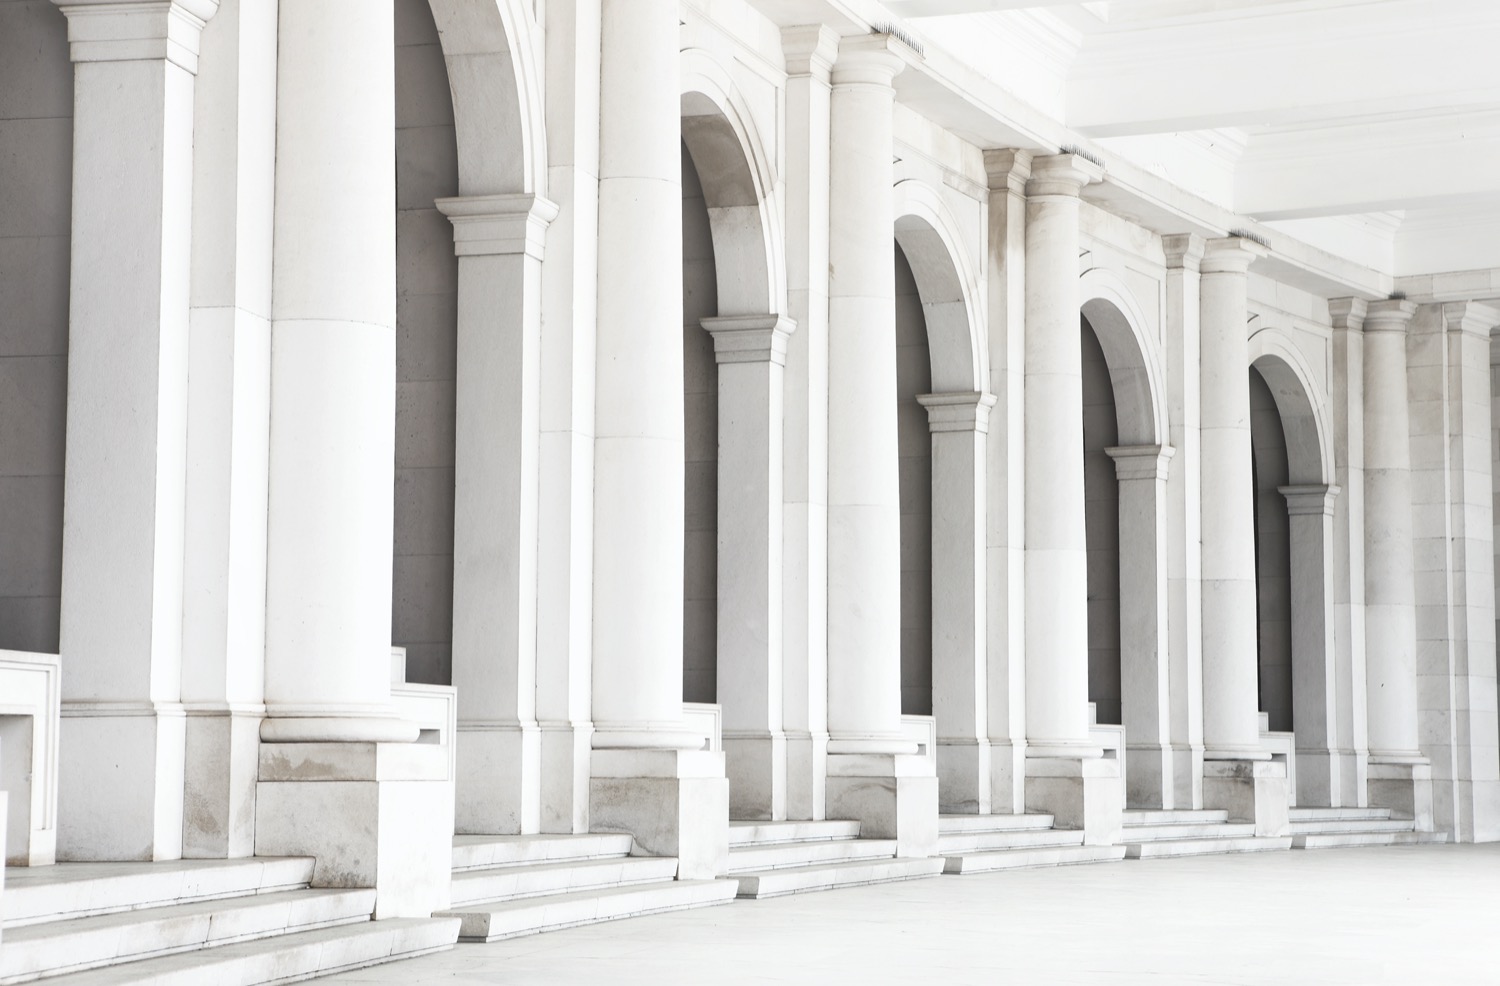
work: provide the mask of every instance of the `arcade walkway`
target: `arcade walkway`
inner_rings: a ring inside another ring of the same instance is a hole
[[[1500,844],[1284,852],[1104,864],[970,877],[946,877],[679,912],[483,945],[330,978],[328,983],[477,984],[899,983],[970,984],[1246,984],[1495,983],[1500,977],[1493,933],[1500,916]]]

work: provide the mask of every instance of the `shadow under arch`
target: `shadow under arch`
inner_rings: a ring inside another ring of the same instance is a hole
[[[545,194],[546,179],[545,113],[542,98],[541,60],[539,50],[541,33],[530,4],[522,0],[428,0],[439,35],[452,97],[458,156],[460,194],[465,196],[524,193]]]
[[[1091,268],[1080,277],[1081,312],[1091,326],[1105,357],[1116,402],[1119,445],[1128,446],[1162,445],[1166,443],[1167,429],[1162,373],[1157,352],[1149,343],[1151,324],[1126,284],[1115,272],[1105,268]]]
[[[1313,399],[1312,372],[1302,355],[1274,326],[1256,330],[1249,338],[1249,356],[1251,365],[1267,383],[1275,400],[1286,435],[1290,483],[1296,485],[1328,484],[1333,481],[1331,430],[1322,405]]]
[[[962,235],[939,194],[927,184],[914,178],[897,182],[893,189],[895,238],[914,274],[926,321],[931,363],[931,385],[934,393],[972,393],[985,391],[989,373],[985,317],[976,273],[961,247]]]
[[[728,75],[711,54],[698,48],[682,51],[681,129],[683,142],[699,176],[708,210],[715,257],[719,316],[778,314],[784,305],[786,278],[781,236],[773,198],[776,183],[771,161],[749,112]]]

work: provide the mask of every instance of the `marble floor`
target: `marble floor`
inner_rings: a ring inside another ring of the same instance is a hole
[[[838,983],[1033,984],[1452,984],[1500,982],[1500,844],[1296,851],[1115,863],[926,880],[781,898],[651,916],[485,945],[461,945],[451,952],[328,978],[327,983],[560,984]]]

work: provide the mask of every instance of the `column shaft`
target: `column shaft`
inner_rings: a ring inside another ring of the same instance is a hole
[[[680,729],[682,686],[682,586],[684,535],[684,424],[682,406],[681,207],[678,12],[675,0],[604,0],[602,7],[595,490],[593,714],[596,724],[593,746],[679,748],[690,741]]]
[[[717,692],[723,709],[723,742],[730,785],[731,818],[786,819],[786,747],[782,724],[782,423],[783,373],[791,322],[776,315],[706,318],[702,325],[713,337],[718,368],[719,415],[718,502],[718,553],[731,562],[721,567],[718,583]]]
[[[1288,507],[1291,585],[1297,588],[1292,605],[1292,691],[1296,757],[1296,802],[1305,805],[1337,805],[1338,794],[1330,782],[1338,777],[1338,666],[1336,658],[1332,604],[1334,565],[1334,511],[1341,488],[1330,484],[1280,487]]]
[[[1370,757],[1420,758],[1417,723],[1415,587],[1410,458],[1410,435],[1407,396],[1406,329],[1417,308],[1412,302],[1387,301],[1370,304],[1364,330],[1365,565],[1367,704]]]
[[[536,724],[536,618],[539,414],[540,285],[544,232],[558,211],[553,203],[536,195],[519,194],[440,199],[436,205],[452,220],[459,264],[456,404],[453,683],[463,696],[458,753],[458,831],[484,833],[536,832],[541,828],[540,739]]]
[[[1119,553],[1122,562],[1119,605],[1120,609],[1121,711],[1128,749],[1126,787],[1128,805],[1169,809],[1175,806],[1170,745],[1170,672],[1168,652],[1167,521],[1167,480],[1174,449],[1152,445],[1106,449],[1115,464],[1118,483]]]
[[[267,741],[415,739],[416,728],[393,719],[388,707],[392,571],[395,366],[394,68],[393,21],[389,0],[284,0],[280,9],[277,133],[266,665],[267,720],[261,734]]]
[[[1102,177],[1100,168],[1074,154],[1035,159],[1027,187],[1025,392],[1026,592],[1026,709],[1028,756],[1054,756],[1093,752],[1088,727],[1086,547],[1085,543],[1080,312],[1078,281],[1079,231],[1079,194],[1083,186]]]
[[[173,859],[181,855],[185,732],[181,696],[194,78],[200,30],[218,6],[211,0],[138,4],[99,1],[65,5],[75,82],[71,280],[60,640],[64,692],[59,790],[59,857],[67,859]]]
[[[904,63],[887,35],[845,41],[832,76],[830,187],[829,413],[828,432],[829,486],[828,668],[830,752],[911,752],[900,738],[899,567],[899,489],[895,394],[894,237],[889,203],[893,181],[892,146],[893,79]]]
[[[918,399],[927,409],[931,434],[932,710],[938,729],[939,800],[943,812],[990,814],[992,808],[988,705],[988,682],[986,560],[986,450],[990,413],[996,398],[983,392],[922,395]]]
[[[1205,756],[1212,759],[1263,758],[1259,742],[1256,583],[1252,482],[1252,455],[1248,388],[1247,281],[1249,263],[1264,251],[1253,241],[1232,237],[1209,242],[1202,264],[1201,293],[1201,455],[1203,671]]]

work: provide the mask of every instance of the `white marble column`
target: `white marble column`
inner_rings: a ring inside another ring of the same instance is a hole
[[[1257,606],[1252,483],[1252,454],[1248,380],[1248,270],[1252,261],[1267,251],[1244,237],[1232,236],[1208,242],[1201,265],[1201,390],[1202,614],[1205,767],[1204,807],[1228,809],[1234,818],[1256,821],[1258,835],[1284,835],[1288,825],[1285,767],[1271,762],[1260,746],[1258,712]]]
[[[1411,437],[1406,389],[1407,371],[1407,330],[1418,307],[1412,302],[1394,299],[1369,303],[1364,326],[1364,429],[1366,706],[1369,749],[1370,802],[1421,818],[1431,826],[1432,796],[1430,760],[1419,750],[1416,643],[1415,578],[1411,477]]]
[[[784,405],[783,727],[787,737],[788,817],[816,819],[824,816],[827,763],[827,578],[829,182],[831,73],[839,42],[838,34],[824,25],[786,27],[781,35],[787,70],[786,119],[785,221],[788,313],[798,326],[788,343]]]
[[[701,324],[713,336],[718,372],[718,556],[725,560],[718,577],[717,675],[732,818],[781,820],[787,817],[786,740],[782,723],[783,679],[782,654],[782,559],[783,379],[787,344],[795,325],[778,315],[706,317]]]
[[[1118,764],[1104,760],[1089,735],[1088,706],[1086,551],[1085,547],[1080,308],[1078,281],[1080,191],[1085,185],[1102,179],[1102,168],[1079,155],[1066,153],[1034,159],[1026,189],[1025,498],[1026,775],[1026,810],[1051,812],[1062,827],[1084,829],[1087,843],[1112,843],[1119,832],[1120,809]]]
[[[260,855],[315,855],[314,884],[376,887],[378,917],[427,915],[448,901],[448,867],[425,848],[448,834],[453,816],[440,806],[453,797],[445,748],[413,744],[418,726],[397,718],[389,702],[395,403],[394,17],[389,0],[281,0],[279,26],[266,655],[266,706],[256,810],[256,852]]]
[[[1337,792],[1330,782],[1338,778],[1340,772],[1338,686],[1333,599],[1335,566],[1334,535],[1335,506],[1342,490],[1336,485],[1282,486],[1279,491],[1286,500],[1289,520],[1290,580],[1294,590],[1291,617],[1293,726],[1295,731],[1296,779],[1296,804],[1306,806],[1339,804]]]
[[[1175,453],[1167,482],[1168,517],[1175,518],[1169,529],[1167,572],[1168,577],[1169,689],[1173,807],[1189,809],[1201,807],[1203,775],[1201,541],[1200,460],[1200,266],[1206,242],[1196,234],[1174,234],[1162,237],[1165,265],[1166,370],[1170,440]]]
[[[678,6],[675,0],[603,0],[601,33],[598,314],[596,344],[593,712],[595,723],[590,789],[591,824],[598,829],[632,831],[642,851],[680,857],[680,877],[712,876],[727,854],[727,794],[722,755],[696,750],[701,741],[682,725],[682,583],[684,540],[684,424],[682,406],[681,206]]]
[[[987,704],[991,773],[991,810],[996,813],[1022,813],[1025,805],[1025,498],[1024,383],[1026,246],[1026,183],[1030,176],[1032,153],[1022,149],[987,150],[984,160],[990,189],[987,250],[989,305],[990,389],[998,398],[987,437],[986,608]]]
[[[939,805],[942,812],[989,814],[993,808],[988,712],[987,592],[986,579],[987,444],[990,413],[996,401],[995,395],[975,392],[920,395],[917,400],[927,409],[931,439],[932,709],[938,732]]]
[[[147,3],[88,1],[58,4],[66,14],[74,76],[73,205],[60,654],[64,668],[57,856],[64,859],[172,859],[181,856],[185,734],[181,684],[194,83],[201,30],[218,5],[212,0]]]
[[[271,262],[275,141],[277,8],[271,4],[224,0],[204,30],[195,93],[192,264],[185,570],[182,697],[187,716],[183,854],[192,857],[240,857],[252,854],[260,724],[263,714],[271,326]]]
[[[830,171],[828,465],[828,701],[829,745],[827,811],[829,817],[859,818],[865,835],[896,839],[901,855],[927,855],[936,839],[937,779],[901,734],[899,626],[899,490],[895,394],[894,235],[891,213],[894,90],[891,81],[916,54],[890,34],[844,39],[832,74]]]
[[[1120,586],[1121,711],[1127,744],[1125,785],[1127,804],[1135,808],[1176,808],[1170,738],[1167,547],[1168,517],[1167,482],[1174,449],[1168,446],[1150,445],[1106,449],[1115,464],[1118,487]]]
[[[459,833],[527,833],[541,830],[541,749],[536,720],[537,558],[541,266],[545,232],[558,207],[538,195],[519,193],[442,199],[436,205],[451,220],[459,263],[455,473],[453,683],[462,697],[458,731],[456,827]]]

